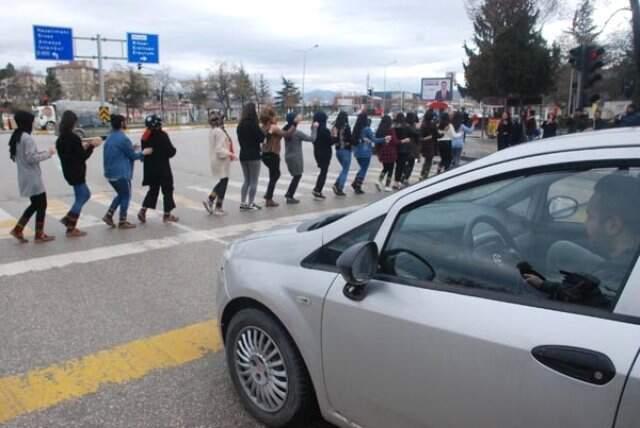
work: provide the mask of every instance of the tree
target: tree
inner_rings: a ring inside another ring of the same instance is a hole
[[[289,112],[294,108],[300,103],[301,97],[300,92],[293,82],[292,80],[287,79],[282,75],[282,83],[283,87],[282,90],[278,91],[275,101],[277,107],[283,112]]]
[[[264,78],[264,74],[260,74],[260,75],[255,86],[255,98],[256,96],[258,110],[260,110],[261,106],[271,103],[271,92],[269,84]]]
[[[231,102],[233,87],[233,75],[228,71],[226,63],[220,63],[217,69],[213,72],[209,73],[208,79],[209,87],[213,93],[217,102],[224,111],[225,114],[228,118],[231,108]]]
[[[552,90],[554,86],[553,77],[560,61],[560,49],[556,46],[549,47],[539,28],[540,12],[538,2],[534,0],[483,0],[482,4],[472,12],[474,30],[473,48],[465,43],[465,49],[468,59],[464,66],[468,92],[474,99],[481,100],[489,97],[516,98],[522,103],[527,98],[538,97]]]
[[[129,116],[129,109],[141,108],[143,106],[144,102],[149,95],[149,81],[141,74],[132,69],[129,69],[128,80],[122,89],[119,100],[125,104],[127,117]]]
[[[251,80],[249,76],[241,64],[233,74],[233,90],[233,98],[238,101],[243,106],[248,102],[249,102],[254,95],[253,85]]]
[[[632,21],[633,43],[634,60],[636,65],[637,72],[637,76],[640,76],[640,3],[636,0],[630,0],[630,5],[632,13]],[[636,96],[636,101],[640,103],[640,96]],[[636,86],[640,85],[639,82]],[[636,92],[640,92],[640,90]]]
[[[164,105],[167,94],[171,89],[174,83],[175,83],[175,79],[171,75],[171,70],[169,67],[165,67],[154,74],[152,79],[153,83],[153,88],[159,98],[161,110],[161,115],[164,119]]]
[[[202,78],[200,74],[198,74],[191,84],[191,90],[189,96],[192,103],[199,109],[205,106],[208,98],[207,89],[207,84]]]
[[[47,70],[47,73],[45,81],[45,93],[47,97],[49,102],[52,102],[61,99],[63,94],[62,87],[53,70]]]
[[[38,103],[41,96],[44,92],[44,87],[37,80],[34,76],[30,68],[25,67],[12,71],[13,77],[7,78],[6,93],[7,100],[11,102],[12,109],[16,110],[20,109],[25,110],[30,110],[33,105]]]
[[[1,80],[14,77],[16,74],[16,70],[12,63],[7,63],[6,67],[4,69],[0,69],[0,80]]]

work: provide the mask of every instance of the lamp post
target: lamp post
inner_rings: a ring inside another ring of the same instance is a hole
[[[320,45],[316,44],[311,47],[304,50],[303,53],[303,62],[302,83],[302,114],[304,118],[305,110],[305,85],[306,65],[306,61],[307,53],[314,49],[320,47],[318,46]]]
[[[387,114],[386,113],[387,107],[387,101],[388,95],[386,89],[386,85],[387,67],[391,66],[392,65],[397,64],[397,60],[394,60],[390,62],[383,65],[384,70],[383,91],[384,95],[383,104],[383,115]]]

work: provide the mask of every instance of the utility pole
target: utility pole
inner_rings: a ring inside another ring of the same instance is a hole
[[[383,91],[384,95],[383,104],[383,115],[385,115],[387,111],[388,97],[386,86],[387,74],[387,67],[393,65],[397,63],[397,59],[383,65],[384,70],[383,85]]]
[[[320,45],[316,44],[315,45],[303,51],[303,62],[302,83],[301,87],[302,93],[302,112],[304,118],[305,110],[305,85],[306,65],[306,61],[307,53],[314,49],[320,47],[318,46]]]
[[[573,112],[574,111],[573,106],[573,87],[575,75],[575,70],[571,69],[570,83],[569,88],[569,93],[567,107],[567,114],[570,116]]]

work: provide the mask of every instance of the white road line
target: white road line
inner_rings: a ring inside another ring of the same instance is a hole
[[[225,195],[225,201],[228,200],[239,203],[241,202],[241,196],[239,193],[229,192],[228,189]],[[206,195],[210,195],[211,189],[200,186],[194,186],[196,185],[192,186],[187,186],[187,189],[193,190],[197,192],[202,193]]]
[[[321,215],[329,215],[333,213],[345,211],[345,209],[320,211],[293,216],[216,228],[206,231],[192,231],[165,238],[147,240],[96,248],[75,252],[71,252],[1,264],[0,265],[0,277],[8,277],[31,272],[41,272],[56,268],[61,268],[75,264],[85,264],[129,255],[170,248],[185,244],[211,241],[226,243],[225,238],[236,236],[244,233],[264,231],[274,227],[297,223],[316,218]],[[362,205],[349,208],[354,210]]]

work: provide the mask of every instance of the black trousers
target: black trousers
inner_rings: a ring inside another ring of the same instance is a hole
[[[412,154],[410,154],[405,165],[405,169],[403,175],[403,181],[405,181],[409,180],[413,172],[416,160],[415,156]]]
[[[450,169],[452,160],[452,152],[451,141],[446,140],[438,142],[438,146],[441,159],[440,167],[444,168],[445,171]]]
[[[315,186],[314,191],[321,193],[325,185],[328,171],[329,167],[328,163],[327,165],[324,165],[320,166],[320,171],[316,181],[316,185]]]
[[[280,168],[280,157],[278,154],[267,152],[262,155],[262,160],[265,165],[269,171],[269,181],[266,192],[264,198],[267,200],[272,200],[275,189],[276,184],[281,175]]]
[[[294,176],[293,176],[285,196],[287,198],[293,198],[297,190],[297,188],[301,179],[302,175],[296,175]]]
[[[159,193],[161,189],[163,196],[163,205],[164,213],[170,213],[176,206],[173,195],[174,188],[172,183],[165,183],[160,185],[158,184],[150,185],[147,193],[144,199],[142,206],[149,209],[156,209]]]
[[[391,163],[383,163],[383,169],[380,175],[380,180],[382,181],[386,176],[386,186],[390,185],[393,175],[395,163],[393,162],[389,162]]]
[[[395,177],[395,181],[399,183],[403,181],[409,159],[411,155],[408,153],[398,153],[398,157],[396,163]]]
[[[216,198],[216,208],[222,208],[222,206],[228,185],[229,180],[228,176],[219,180],[212,190],[212,194],[215,194]]]
[[[19,219],[19,224],[24,227],[30,220],[34,213],[36,214],[36,229],[42,230],[42,226],[45,220],[47,205],[47,200],[46,193],[43,193],[30,197],[30,204],[23,213],[20,220]]]
[[[428,177],[430,173],[434,156],[432,153],[428,156],[423,155],[424,161],[422,166],[421,175],[423,179]]]

